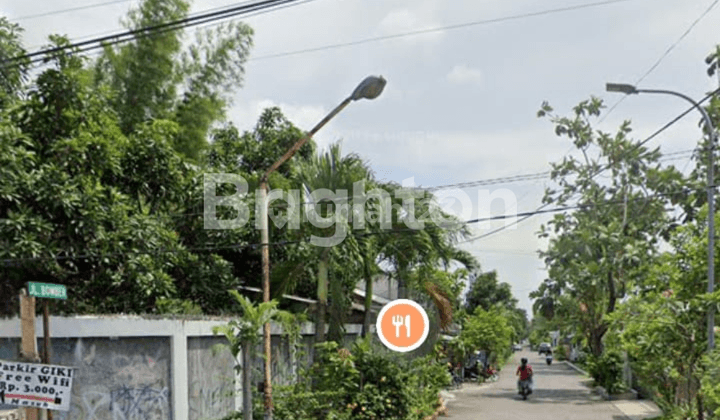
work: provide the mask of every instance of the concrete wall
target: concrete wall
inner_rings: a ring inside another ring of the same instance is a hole
[[[382,298],[390,300],[398,299],[398,288],[397,281],[393,281],[385,275],[379,275],[374,278],[373,287],[373,294]],[[358,289],[365,290],[365,281],[359,281],[356,286]]]
[[[189,420],[200,420],[220,418],[235,409],[235,384],[234,371],[235,361],[229,350],[225,349],[214,355],[213,347],[218,344],[222,344],[226,342],[225,338],[217,337],[188,337],[188,362]]]
[[[25,410],[21,409],[15,409],[11,410],[0,410],[0,420],[26,420]]]
[[[228,350],[212,351],[216,344],[226,344],[224,337],[212,335],[212,326],[225,324],[229,319],[157,319],[121,316],[87,316],[83,317],[51,317],[51,364],[76,367],[70,412],[54,411],[54,420],[127,420],[131,419],[186,420],[203,420],[218,419],[242,406],[241,382],[234,368],[236,362]],[[299,368],[311,361],[314,326],[309,323],[302,327],[302,348],[298,354],[291,354],[289,346],[278,325],[272,325],[273,359],[273,383],[284,384],[292,382]],[[18,319],[0,320],[0,360],[19,360],[20,323]],[[253,384],[262,381],[262,350],[259,346],[251,369],[254,373]],[[351,342],[361,331],[361,325],[347,325],[347,341]],[[42,318],[35,320],[38,349],[42,349]],[[0,411],[15,408],[0,405]]]

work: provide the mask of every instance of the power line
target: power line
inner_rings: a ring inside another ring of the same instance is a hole
[[[317,0],[296,0],[295,2],[274,7],[270,10],[251,11],[241,16],[244,18],[249,18],[276,11],[312,2]],[[200,28],[204,25],[208,25],[205,27],[214,27],[222,22],[213,23],[216,19],[210,19],[206,21],[200,22],[194,25],[188,25],[182,28],[175,28],[178,29],[182,29],[193,26]],[[94,51],[84,56],[88,57],[98,56],[104,52],[95,47],[87,47],[77,52]],[[120,43],[132,41],[134,38],[119,40],[105,44],[109,46],[120,44]],[[105,35],[113,33],[114,32],[103,32],[103,33],[82,37],[77,40],[82,39],[90,38],[94,36]],[[32,61],[32,63],[38,63],[44,60],[44,58],[39,58]],[[208,9],[206,12],[223,9],[223,6],[218,8]],[[164,30],[160,32],[167,32],[170,30]],[[144,36],[139,36],[136,38],[141,38]],[[234,21],[235,19],[230,20]]]
[[[534,213],[537,212],[542,211],[543,208],[547,207],[550,203],[545,203],[539,207],[531,214],[526,215],[522,218],[515,221],[509,225],[505,225],[501,227],[486,233],[470,239],[459,242],[459,244],[473,242],[480,239],[487,237],[504,230],[509,227],[514,226],[531,217],[540,213]]]
[[[473,181],[451,184],[442,185],[433,187],[418,187],[419,190],[432,191],[459,188],[457,189],[486,185],[491,185],[504,184],[519,181],[527,181],[544,179],[548,179],[552,172],[549,171],[537,173],[517,175],[492,179]],[[658,161],[665,161],[678,159],[677,157],[673,158],[672,156],[677,156],[691,154],[697,150],[697,148],[673,152],[665,154]]]
[[[245,4],[238,6],[229,7],[218,11],[201,13],[194,16],[190,16],[182,19],[149,26],[89,40],[73,43],[67,46],[49,48],[15,57],[9,59],[4,62],[4,67],[7,67],[9,63],[18,65],[22,60],[30,59],[29,63],[44,61],[46,56],[71,49],[80,49],[76,52],[83,52],[101,48],[105,45],[112,45],[133,40],[140,37],[149,36],[160,33],[177,30],[230,17],[233,17],[255,11],[269,9],[276,6],[291,3],[297,3],[299,0],[263,0]]]
[[[442,31],[514,20],[577,10],[617,3],[625,2],[634,0],[606,0],[603,1],[559,8],[550,9],[537,12],[532,12],[498,18],[482,20],[441,27],[432,28],[365,39],[362,40],[330,45],[297,51],[287,52],[265,56],[261,56],[253,58],[249,58],[248,61],[258,60],[298,54],[361,44],[365,43]],[[128,33],[124,33],[105,37],[78,43],[66,47],[62,47],[48,50],[40,51],[11,59],[16,61],[41,55],[54,53],[66,48],[75,48],[79,45],[80,46],[112,40],[120,36],[133,35]],[[166,28],[169,26],[177,25],[185,22],[177,21],[151,27],[139,29],[135,32],[153,31],[159,28]],[[86,48],[77,52],[87,51],[99,48],[103,46],[97,46],[94,48]],[[130,39],[124,41],[116,40],[112,43],[128,42]],[[42,61],[38,59],[33,59],[31,63]]]
[[[696,108],[692,106],[685,111],[656,131],[648,137],[634,146],[634,147],[624,154],[628,153],[639,148],[651,140],[671,126],[693,110]],[[494,231],[473,239],[474,240],[480,239],[502,231],[511,226],[526,220],[535,214],[532,214],[513,224],[504,226]],[[700,105],[716,94],[720,93],[720,88],[707,95],[697,103]],[[591,179],[608,169],[611,166],[608,164],[601,168],[595,173],[591,175]],[[548,205],[545,203],[536,209],[540,210]]]
[[[99,32],[92,34],[81,36],[76,38],[73,42],[79,42],[83,40],[87,40],[108,35],[115,34],[118,30],[111,30],[109,31]],[[188,15],[189,17],[198,15],[202,13],[206,13],[225,9],[231,6],[229,5],[226,5],[217,7],[214,8],[206,9],[200,12],[196,12]],[[30,49],[36,49],[43,48],[43,45],[38,45],[28,48]],[[129,2],[134,0],[121,0],[117,3],[124,2]],[[235,3],[236,5],[249,3],[249,1],[246,1],[242,3]],[[282,9],[290,6],[281,6],[276,9]],[[261,14],[264,12],[261,12],[256,14]],[[255,14],[251,14],[250,16],[254,16]],[[311,0],[304,0],[307,1],[313,1]],[[93,55],[92,53],[87,55]]]
[[[237,250],[251,248],[256,249],[262,246],[261,242],[250,244],[228,245],[227,246],[217,245],[203,247],[174,249],[147,250],[100,254],[66,255],[47,257],[8,258],[0,260],[5,266],[16,264],[20,262],[39,261],[82,260],[98,259],[121,256],[136,255],[155,255],[184,252],[226,250],[233,249]],[[583,209],[608,205],[623,204],[626,200],[614,200],[559,207],[543,210],[520,213],[513,215],[501,215],[469,220],[437,227],[444,229],[461,225],[506,219],[514,217],[559,212],[576,209]],[[425,228],[402,228],[351,234],[345,236],[361,237],[387,235],[403,233],[417,233]],[[626,202],[645,201],[654,198],[685,194],[690,191],[701,190],[700,188],[696,189],[686,188],[681,191],[650,195],[629,200]],[[280,246],[303,243],[310,243],[310,237],[297,240],[279,241],[268,244],[270,246]],[[666,209],[667,212],[674,209]]]
[[[360,40],[334,44],[299,50],[261,56],[251,58],[247,61],[262,60],[333,49],[381,41],[444,31],[509,21],[577,10],[617,3],[625,2],[634,0],[608,0],[603,1],[540,11],[507,16],[498,18],[486,19],[452,25],[424,29],[382,36],[367,38]]]
[[[58,10],[37,14],[18,17],[13,19],[15,21],[35,19],[35,18],[48,16],[89,9],[96,8],[108,5],[123,3],[128,3],[133,0],[115,0],[102,3],[99,3],[71,8]]]
[[[485,185],[489,185],[509,183],[519,181],[524,181],[542,179],[547,178],[550,174],[549,170],[546,172],[527,174],[483,180],[474,181],[430,187],[418,187],[417,189],[428,191],[435,191],[444,189],[459,188],[464,188]]]
[[[636,86],[640,84],[644,79],[652,73],[680,42],[684,39],[703,18],[717,5],[720,0],[715,0],[690,26],[681,36],[678,40],[671,45],[661,56],[635,83]],[[599,122],[602,123],[612,111],[626,99],[628,95],[624,95],[612,106]]]

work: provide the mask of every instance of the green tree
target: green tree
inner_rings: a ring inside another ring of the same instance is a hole
[[[117,47],[106,46],[103,54],[94,65],[95,86],[110,86],[114,94],[110,102],[120,118],[120,128],[125,135],[129,135],[141,124],[152,119],[165,119],[175,121],[180,128],[172,140],[175,148],[189,158],[198,159],[202,150],[207,147],[207,135],[213,124],[222,119],[232,93],[242,85],[245,62],[252,44],[252,29],[242,22],[232,22],[198,32],[194,43],[183,50],[183,32],[178,30],[157,32],[150,35],[138,33],[132,41]],[[129,30],[155,26],[186,18],[189,11],[189,3],[184,0],[143,0],[137,8],[132,9],[122,24]]]
[[[549,299],[570,305],[565,308],[582,327],[594,356],[602,354],[602,340],[609,327],[604,316],[615,311],[617,304],[638,279],[642,262],[656,251],[658,241],[668,230],[671,222],[664,207],[673,202],[667,192],[679,189],[683,183],[681,174],[673,168],[661,168],[658,164],[659,150],[649,150],[630,139],[630,122],[624,122],[615,135],[593,130],[590,119],[599,116],[603,105],[599,99],[593,98],[576,106],[572,117],[559,117],[552,115],[552,108],[545,103],[539,116],[549,115],[558,135],[569,137],[581,153],[581,158],[567,157],[561,162],[552,165],[552,179],[559,184],[559,189],[546,191],[544,202],[562,206],[579,203],[581,208],[570,214],[557,214],[540,232],[540,237],[551,237],[548,250],[542,253],[549,270],[549,278],[531,297],[542,300],[545,308]],[[605,168],[607,180],[595,178],[601,169]],[[558,296],[569,297],[561,301]]]
[[[618,308],[617,312],[608,317],[614,334],[618,337],[616,346],[628,352],[633,369],[644,387],[654,394],[665,412],[704,419],[706,408],[705,395],[712,395],[712,390],[702,383],[709,366],[704,360],[707,350],[707,310],[712,305],[717,311],[720,294],[706,295],[707,243],[705,226],[698,222],[691,222],[680,227],[673,233],[670,243],[673,249],[648,262],[645,268],[646,278],[642,287],[636,288],[630,298]],[[697,213],[701,217],[707,213],[707,205]]]
[[[452,264],[456,264],[468,271],[476,269],[480,265],[470,253],[454,247],[458,241],[468,236],[467,226],[456,218],[442,211],[431,192],[407,189],[388,182],[384,187],[392,198],[392,207],[391,226],[383,237],[384,243],[380,258],[381,262],[390,266],[390,274],[398,283],[398,298],[420,298],[425,296],[433,302],[440,318],[440,327],[445,329],[452,321],[456,297],[447,294],[448,288],[432,280],[443,277],[419,275],[441,268],[447,272]],[[411,197],[411,207],[405,203]]]
[[[509,353],[511,348],[513,334],[513,330],[506,317],[499,308],[491,308],[488,312],[481,307],[477,307],[473,313],[465,320],[460,336],[460,340],[464,342],[464,347],[470,351],[481,350],[487,351],[490,357],[502,362]]]
[[[4,109],[13,101],[17,98],[22,89],[23,82],[27,80],[28,59],[18,60],[17,57],[24,56],[26,52],[22,45],[21,36],[23,29],[17,23],[12,23],[5,17],[0,17],[0,63],[4,63],[0,69],[0,109]]]
[[[236,364],[236,369],[240,370],[242,366],[243,410],[243,420],[253,420],[252,407],[253,409],[252,391],[253,387],[251,373],[253,351],[259,343],[261,336],[259,332],[265,324],[274,320],[284,323],[287,328],[296,323],[293,315],[277,309],[278,304],[275,300],[255,305],[247,298],[234,290],[228,291],[240,305],[243,313],[239,319],[230,321],[225,325],[213,327],[213,333],[218,334],[223,334],[228,342],[227,346],[236,360],[238,356],[242,351],[242,365]]]
[[[470,280],[470,286],[465,298],[465,308],[469,313],[473,313],[476,307],[481,307],[486,311],[497,304],[507,308],[512,308],[516,306],[517,300],[512,296],[511,286],[507,283],[498,283],[497,272],[495,270],[483,273],[472,273]]]
[[[234,232],[205,232],[201,217],[176,216],[186,212],[189,202],[202,200],[202,172],[188,165],[177,155],[168,139],[179,128],[173,121],[159,120],[144,123],[128,136],[122,133],[117,115],[108,105],[112,91],[94,88],[82,58],[58,53],[50,62],[51,67],[39,74],[32,86],[24,90],[11,109],[0,110],[3,129],[0,133],[4,174],[0,186],[0,213],[2,236],[2,257],[14,263],[5,268],[3,286],[4,314],[15,313],[17,292],[29,278],[68,285],[76,299],[56,303],[63,313],[145,313],[161,311],[182,311],[216,313],[229,309],[225,299],[219,299],[218,292],[238,285],[227,261],[208,251],[190,251],[192,245],[209,246],[205,238],[222,237],[236,246],[243,243]],[[52,46],[68,46],[68,39],[52,36]],[[206,278],[212,278],[216,281],[209,285]]]
[[[352,206],[353,200],[349,192],[353,191],[353,184],[368,179],[369,168],[357,154],[342,156],[340,143],[333,143],[325,153],[317,155],[309,161],[301,163],[298,178],[305,193],[304,203],[308,203],[308,221],[305,225],[308,231],[322,243],[314,244],[318,256],[317,275],[317,292],[316,343],[325,342],[325,321],[329,292],[334,303],[331,309],[331,321],[328,331],[332,341],[342,342],[343,316],[347,309],[348,303],[345,299],[347,286],[354,287],[356,279],[350,278],[344,282],[341,274],[330,283],[328,273],[333,258],[343,257],[343,262],[352,261],[354,256],[359,256],[358,243],[352,235],[348,235],[350,219],[347,211],[343,211],[343,207]],[[345,198],[340,198],[340,203],[322,205],[321,201],[326,201],[341,191],[345,191]]]

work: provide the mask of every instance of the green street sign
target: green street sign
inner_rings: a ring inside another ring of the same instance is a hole
[[[28,282],[29,295],[35,297],[42,298],[67,299],[66,287],[63,285],[42,283]]]

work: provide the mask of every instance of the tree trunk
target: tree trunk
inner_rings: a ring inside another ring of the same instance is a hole
[[[333,282],[329,282],[330,294],[332,301],[330,305],[330,321],[328,335],[328,341],[333,341],[337,343],[341,346],[344,346],[344,330],[345,316],[348,310],[348,309],[345,305],[345,299],[342,281],[339,279],[335,278]]]
[[[398,285],[398,299],[407,299],[408,297],[408,293],[406,283],[404,279],[402,274],[398,273],[397,279]]]
[[[372,316],[371,311],[372,307],[373,287],[373,281],[372,277],[366,267],[365,270],[365,289],[364,316],[363,327],[361,336],[364,338],[369,334],[369,330]]]
[[[590,345],[592,353],[596,357],[601,357],[603,350],[603,346],[602,339],[608,328],[606,324],[602,324],[593,328],[592,328],[590,336]]]
[[[612,272],[608,272],[608,284],[609,298],[606,313],[607,314],[614,312],[617,298],[617,294],[615,286],[614,279],[612,275]]]
[[[243,420],[252,420],[253,416],[252,409],[252,393],[251,374],[252,370],[251,361],[251,344],[245,341],[242,345],[242,380]]]
[[[702,395],[699,391],[696,395],[697,402],[698,408],[698,420],[704,420],[705,416],[704,415],[704,407]]]
[[[318,297],[317,308],[316,330],[315,339],[316,344],[321,343],[325,341],[325,329],[326,325],[325,320],[327,308],[328,284],[328,267],[327,252],[325,252],[320,261],[318,267],[318,280],[317,293]]]

